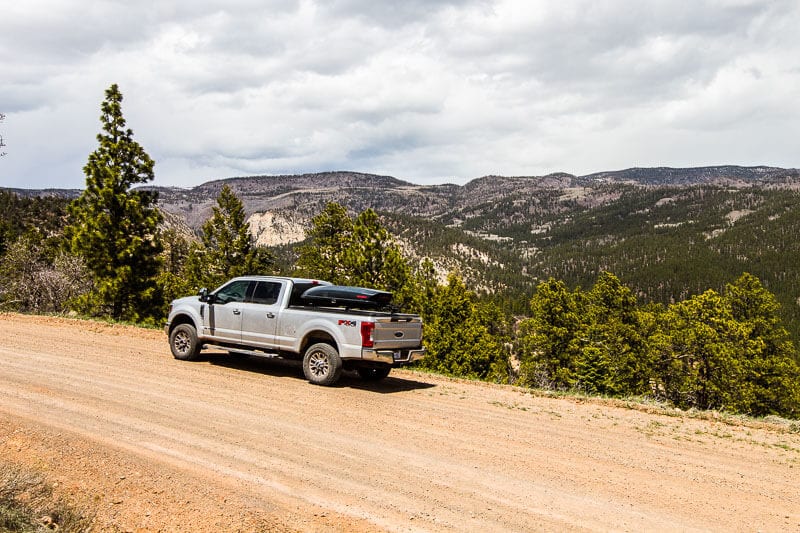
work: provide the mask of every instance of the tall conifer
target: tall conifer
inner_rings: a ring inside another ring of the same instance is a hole
[[[149,182],[154,178],[154,162],[145,151],[133,138],[133,131],[127,128],[121,106],[123,97],[117,85],[113,84],[106,92],[101,108],[102,131],[97,137],[99,147],[91,153],[83,170],[86,176],[86,189],[70,206],[71,223],[66,232],[73,252],[83,256],[87,265],[94,275],[94,290],[84,302],[85,310],[98,314],[107,314],[116,319],[140,320],[152,314],[157,307],[157,289],[156,278],[160,265],[159,254],[162,249],[158,228],[162,217],[156,206],[157,193],[143,190],[131,190],[132,186]]]
[[[396,292],[401,290],[410,279],[410,269],[398,245],[394,242],[390,233],[381,223],[380,218],[374,210],[368,208],[353,220],[349,217],[345,208],[333,202],[328,204],[323,212],[312,219],[311,228],[306,232],[307,242],[301,247],[296,269],[298,275],[321,278],[337,284],[361,286]]]
[[[217,205],[212,208],[213,214],[202,226],[201,245],[194,245],[189,252],[186,268],[186,277],[193,285],[214,287],[233,277],[249,274],[271,274],[274,269],[274,258],[266,247],[256,245],[250,231],[250,226],[246,219],[244,205],[232,189],[226,184],[221,189],[217,199]]]

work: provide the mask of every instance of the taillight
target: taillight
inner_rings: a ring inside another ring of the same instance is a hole
[[[375,322],[362,322],[361,327],[362,347],[366,347],[369,348],[374,346],[373,332],[375,328]]]

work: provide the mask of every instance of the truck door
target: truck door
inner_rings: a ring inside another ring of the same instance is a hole
[[[241,333],[244,302],[252,281],[246,280],[235,280],[223,286],[214,293],[214,304],[209,306],[209,323],[210,333],[215,339],[224,341],[241,342]]]
[[[268,348],[275,346],[275,337],[280,305],[281,290],[284,284],[276,281],[257,281],[254,289],[242,307],[242,340],[243,344]]]

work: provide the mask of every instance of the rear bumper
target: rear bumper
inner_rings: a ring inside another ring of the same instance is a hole
[[[409,364],[422,359],[426,353],[425,348],[412,349],[390,350],[377,350],[364,348],[362,351],[362,360],[398,366]]]

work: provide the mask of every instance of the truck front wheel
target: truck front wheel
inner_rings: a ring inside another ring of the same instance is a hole
[[[196,330],[192,324],[178,324],[171,332],[169,337],[171,352],[176,359],[189,361],[197,358],[201,347],[198,341]]]
[[[330,345],[325,343],[318,343],[309,347],[306,351],[303,360],[303,371],[307,380],[313,384],[328,386],[335,384],[340,378],[342,370],[342,361],[336,349]]]

